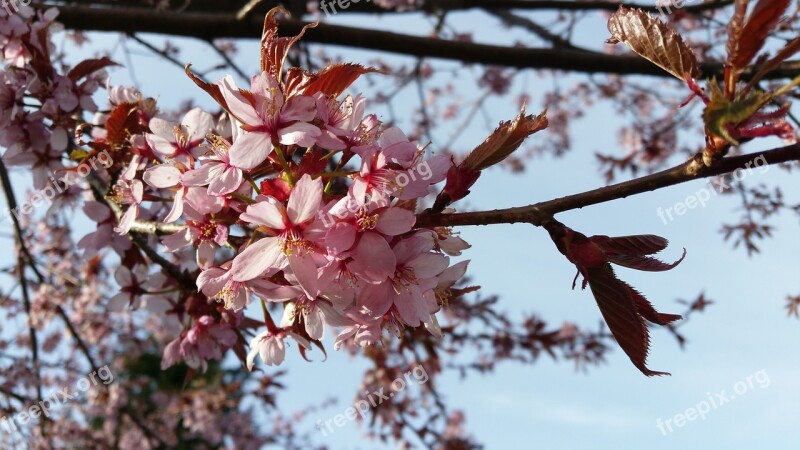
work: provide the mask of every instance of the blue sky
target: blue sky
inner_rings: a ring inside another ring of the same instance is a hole
[[[800,243],[797,217],[784,214],[776,219],[774,239],[763,242],[761,254],[752,258],[723,242],[718,230],[723,222],[736,220],[738,201],[730,196],[713,198],[706,207],[694,209],[666,225],[658,217],[655,210],[675,205],[706,185],[702,180],[558,215],[558,220],[588,235],[660,234],[672,242],[663,259],[675,260],[685,246],[689,255],[679,267],[667,273],[648,273],[619,269],[617,275],[643,292],[662,312],[682,312],[675,299],[693,300],[702,290],[715,302],[705,314],[694,317],[683,330],[689,339],[687,351],[681,351],[668,332],[654,329],[649,367],[672,372],[673,377],[645,378],[619,349],[612,351],[606,364],[581,374],[569,362],[555,363],[543,357],[535,366],[500,365],[492,374],[460,380],[455,373],[445,373],[437,383],[450,406],[467,412],[467,430],[489,449],[531,447],[603,449],[750,448],[793,449],[800,445],[795,426],[800,412],[800,354],[794,349],[800,334],[800,322],[786,317],[784,306],[786,295],[799,293]],[[504,310],[514,314],[534,312],[554,325],[567,321],[594,329],[601,317],[589,291],[570,290],[574,269],[556,250],[545,231],[524,225],[461,228],[462,237],[474,246],[464,255],[471,260],[470,273],[485,295],[500,294]],[[521,176],[496,168],[483,175],[465,205],[474,210],[518,206],[592,189],[604,184],[593,156],[596,151],[610,152],[618,147],[615,131],[619,119],[608,108],[594,107],[573,131],[573,150],[560,160],[547,156],[531,161]],[[362,375],[363,363],[341,352],[330,352],[327,362],[307,363],[289,351],[285,365],[290,372],[289,389],[280,396],[280,404],[291,411],[339,395],[339,405],[309,416],[310,422],[329,419],[351,403]],[[160,95],[160,102],[169,107],[192,95],[210,104],[178,69],[151,56],[135,43],[129,42],[141,87],[146,95]],[[724,389],[730,397],[736,384],[757,373],[766,374],[770,382],[757,384],[735,399],[710,411],[704,420],[694,420],[664,436],[656,425],[657,419],[667,420]],[[510,37],[500,36],[494,20],[473,12],[451,15],[460,31],[473,30],[477,41],[506,42]],[[335,449],[372,449],[393,448],[363,439],[358,424],[351,422],[323,440]],[[424,34],[429,28],[418,15],[389,20],[344,15],[335,21],[379,28],[390,22],[405,32]],[[771,184],[780,183],[788,200],[798,203],[799,180],[774,167],[763,174],[755,173],[751,180]],[[580,28],[577,41],[593,48],[608,37],[602,22]],[[206,66],[208,52],[199,45],[176,40],[184,50],[179,59]],[[517,114],[511,97],[489,102],[493,123]],[[481,141],[488,132],[478,119],[460,140],[466,148]],[[251,41],[241,46],[242,65],[253,71],[257,65],[256,46]],[[538,111],[542,100],[535,83],[529,83],[530,111]],[[341,50],[352,61],[366,63],[374,54]],[[112,47],[117,36],[93,35],[95,44]],[[112,73],[114,83],[128,83],[128,71],[119,68]],[[416,108],[416,95],[395,105],[399,108]],[[770,143],[754,143],[745,148],[747,152],[769,147]],[[456,86],[473,86],[472,81],[454,80]],[[115,58],[124,63],[123,54],[117,51]],[[3,231],[10,231],[10,222],[3,223]],[[157,37],[142,35],[154,43]]]

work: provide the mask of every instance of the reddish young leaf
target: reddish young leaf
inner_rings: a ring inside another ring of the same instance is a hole
[[[609,257],[609,262],[625,267],[643,271],[650,271],[654,272],[661,271],[668,271],[680,264],[687,254],[685,248],[683,254],[680,259],[673,263],[669,264],[654,258],[632,255],[621,255]]]
[[[116,66],[120,65],[107,57],[101,57],[103,58],[89,59],[82,61],[69,71],[68,76],[72,81],[77,81],[101,69],[112,66]]]
[[[660,236],[652,235],[637,235],[617,237],[611,237],[600,235],[592,236],[592,241],[601,246],[606,253],[613,254],[648,255],[660,252],[668,246],[668,241]]]
[[[658,19],[654,18],[641,10],[628,9],[622,6],[611,17],[608,22],[608,29],[612,37],[608,42],[612,43],[623,42],[636,53],[657,65],[680,80],[684,81],[688,78],[698,78],[700,74],[697,61],[694,54],[683,41],[681,36]]]
[[[667,247],[667,240],[658,236],[650,235],[625,236],[616,238],[601,235],[588,237],[567,227],[555,220],[551,220],[545,227],[559,250],[571,262],[576,265],[579,275],[584,275],[583,288],[588,284],[608,326],[617,341],[636,367],[647,376],[660,375],[668,375],[668,373],[652,371],[646,367],[646,360],[649,349],[649,333],[644,320],[660,325],[667,325],[682,317],[678,315],[659,313],[644,296],[629,285],[617,278],[610,263],[641,270],[668,270],[678,265],[684,257],[672,264],[667,264],[644,255],[656,253]]]
[[[501,122],[497,129],[468,155],[460,165],[479,171],[501,162],[517,149],[527,137],[547,127],[548,123],[545,110],[537,116],[531,115],[525,115],[525,107],[513,121]]]
[[[106,139],[112,150],[116,150],[124,144],[131,135],[141,132],[143,128],[139,122],[138,109],[138,105],[127,103],[122,103],[114,108],[109,115],[106,124],[107,135]]]
[[[606,323],[617,342],[636,367],[647,376],[671,375],[666,372],[653,371],[646,367],[646,361],[650,346],[649,332],[642,313],[634,300],[632,290],[629,286],[617,279],[610,265],[607,264],[601,268],[589,269],[589,285]]]
[[[278,24],[275,17],[277,13],[289,14],[283,7],[275,7],[268,12],[264,23],[261,42],[261,70],[273,76],[276,80],[281,81],[284,62],[292,45],[298,41],[304,34],[307,29],[316,27],[318,22],[308,24],[302,28],[298,35],[291,37],[278,37]]]
[[[187,64],[185,68],[185,72],[190,79],[199,87],[207,93],[224,109],[230,113],[229,109],[218,85],[207,82],[200,77],[196,75],[190,70],[192,64]]]
[[[789,7],[790,0],[759,0],[755,7],[748,17],[747,21],[742,29],[736,47],[736,51],[733,57],[729,57],[732,65],[736,70],[740,70],[748,65],[755,56],[762,48],[767,38],[772,32],[785,11]]]
[[[791,57],[796,53],[800,51],[800,37],[798,37],[788,43],[773,57],[763,64],[759,70],[748,83],[748,84],[743,91],[743,95],[746,95],[756,84],[765,75],[784,61]]]
[[[308,83],[302,91],[303,95],[312,95],[318,92],[321,92],[335,98],[337,97],[362,75],[369,73],[385,73],[384,71],[374,68],[352,63],[346,63],[342,64],[336,64],[328,66],[318,73],[314,74],[314,79]]]
[[[732,66],[733,60],[737,53],[737,49],[745,20],[747,11],[748,1],[736,1],[734,5],[734,13],[729,22],[727,28],[727,35],[728,39],[726,44],[727,60],[726,65]]]

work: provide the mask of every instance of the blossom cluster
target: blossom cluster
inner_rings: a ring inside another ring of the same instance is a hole
[[[444,180],[454,165],[449,155],[427,156],[425,148],[412,141],[398,128],[382,123],[375,114],[367,114],[365,97],[340,94],[361,75],[375,70],[352,64],[333,65],[316,74],[290,69],[284,78],[281,61],[288,49],[277,40],[263,51],[279,51],[245,89],[228,76],[211,85],[186,72],[218,102],[223,111],[218,117],[197,107],[187,112],[179,123],[162,114],[137,92],[123,87],[110,90],[111,113],[94,119],[106,128],[93,133],[95,148],[108,146],[119,109],[138,111],[126,142],[131,157],[120,170],[110,198],[125,209],[113,231],[120,236],[133,231],[137,221],[156,220],[179,225],[179,231],[162,237],[161,245],[188,269],[197,270],[196,283],[203,306],[177,308],[179,293],[162,295],[163,302],[152,301],[154,291],[170,291],[169,286],[144,280],[146,271],[137,277],[124,264],[117,276],[123,292],[114,299],[114,311],[127,305],[140,306],[143,295],[165,313],[188,312],[192,324],[166,347],[162,365],[166,367],[182,360],[194,368],[205,369],[207,359],[221,359],[225,350],[236,346],[239,329],[253,325],[242,313],[253,300],[283,304],[282,320],[273,322],[265,305],[264,329],[252,339],[246,363],[252,370],[257,355],[268,365],[279,364],[284,360],[286,338],[292,338],[305,351],[321,341],[327,326],[340,330],[335,347],[347,342],[362,346],[377,342],[386,328],[399,335],[404,327],[425,327],[436,336],[441,333],[435,314],[446,300],[450,288],[466,273],[467,261],[451,265],[450,258],[470,246],[445,228],[415,228],[418,203],[434,191],[434,185]],[[98,231],[85,238],[85,247],[96,251],[115,242],[109,233],[113,218],[105,207],[92,203],[90,216],[98,221]]]

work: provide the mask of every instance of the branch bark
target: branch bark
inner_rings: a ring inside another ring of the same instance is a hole
[[[666,170],[632,180],[573,195],[534,204],[528,206],[488,211],[447,214],[435,214],[423,213],[418,216],[416,226],[421,227],[483,225],[505,223],[529,223],[539,227],[548,222],[555,214],[598,204],[695,180],[729,173],[751,166],[754,160],[763,157],[769,165],[800,160],[800,143],[787,146],[755,153],[722,159],[710,167],[706,167],[699,155],[682,164]]]
[[[636,74],[672,78],[669,74],[643,58],[631,55],[612,55],[568,49],[519,48],[443,40],[381,31],[321,23],[318,27],[308,30],[303,39],[308,42],[380,51],[421,58],[434,58],[464,62],[519,68],[549,69],[585,73]],[[66,28],[78,30],[134,33],[155,33],[196,38],[207,41],[219,38],[259,38],[263,27],[262,18],[255,17],[245,20],[237,20],[235,14],[157,11],[140,8],[101,8],[82,6],[61,6],[59,18]],[[787,61],[766,75],[765,79],[778,79],[793,78],[800,75],[800,61]],[[285,19],[280,22],[283,35],[297,34],[307,22],[293,19]],[[704,76],[723,76],[722,63],[711,62],[700,65]],[[743,79],[747,78],[750,71],[744,73]]]
[[[352,1],[347,9],[337,9],[337,13],[355,13],[394,14],[445,11],[456,11],[474,9],[494,10],[511,9],[529,11],[616,11],[620,5],[655,13],[660,11],[653,3],[643,2],[634,3],[630,2],[579,0],[424,0],[419,9],[399,11],[386,9],[366,1],[356,3]],[[179,10],[236,13],[241,17],[264,12],[277,5],[292,6],[298,0],[233,0],[222,2],[215,0],[193,0],[185,6],[179,2]],[[75,3],[86,5],[143,6],[143,1],[137,0],[50,0],[54,4]],[[697,14],[726,7],[734,3],[734,0],[716,0],[680,8],[681,11],[692,14]],[[330,5],[335,0],[326,0]],[[295,9],[302,11],[302,7]]]

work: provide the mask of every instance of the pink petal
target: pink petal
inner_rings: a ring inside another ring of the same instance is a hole
[[[327,247],[330,253],[335,254],[340,254],[350,249],[355,241],[357,232],[355,227],[353,225],[346,223],[338,223],[331,228],[326,234],[325,241]]]
[[[432,278],[442,273],[447,267],[450,259],[443,255],[435,253],[424,253],[406,264],[407,267],[411,268],[419,279]]]
[[[104,221],[111,217],[111,210],[106,206],[99,202],[93,201],[87,201],[82,208],[84,213],[92,220],[99,223]]]
[[[229,163],[233,166],[246,170],[253,169],[264,161],[272,150],[272,146],[270,138],[268,134],[261,132],[246,132],[233,143],[229,150]]]
[[[230,277],[228,271],[220,268],[211,268],[202,271],[197,278],[196,283],[199,290],[208,297],[212,297],[221,292]]]
[[[239,120],[249,125],[259,125],[263,122],[253,107],[240,92],[231,75],[229,75],[218,82],[222,96],[227,104],[230,112]]]
[[[139,209],[138,205],[135,204],[130,206],[120,219],[118,226],[114,228],[114,231],[120,235],[124,235],[128,233],[138,215]]]
[[[221,173],[225,170],[227,164],[212,160],[203,164],[200,168],[186,172],[181,177],[181,183],[186,186],[205,186],[215,179],[219,177]]]
[[[403,234],[411,230],[416,221],[416,217],[413,212],[404,208],[396,207],[388,208],[383,214],[381,214],[376,225],[376,230],[388,236],[395,236]]]
[[[182,125],[187,129],[189,140],[192,141],[202,139],[214,128],[215,122],[213,117],[208,113],[199,108],[193,108],[183,117]]]
[[[303,122],[297,122],[287,127],[281,128],[278,132],[279,143],[286,145],[299,145],[303,147],[309,147],[314,145],[317,138],[321,135],[321,131],[317,126]]]
[[[297,183],[291,193],[287,205],[287,215],[292,224],[301,224],[313,219],[319,210],[322,194],[323,187],[320,179],[313,180],[310,175],[305,174]]]
[[[224,207],[224,199],[219,197],[208,195],[206,188],[200,187],[191,187],[186,190],[185,200],[187,205],[201,215],[211,214],[219,212]]]
[[[170,211],[163,221],[166,223],[171,223],[179,219],[183,212],[183,201],[186,190],[186,188],[180,188],[176,193],[174,199],[173,205]]]
[[[312,97],[299,95],[291,98],[289,100],[282,108],[280,114],[280,118],[282,122],[298,121],[307,122],[314,120],[316,113],[316,102]]]
[[[187,228],[184,229],[176,233],[163,237],[161,241],[165,247],[167,252],[174,252],[192,244],[194,240],[190,230]]]
[[[284,257],[279,246],[277,239],[272,237],[266,237],[259,240],[247,247],[244,251],[234,258],[231,270],[231,275],[235,281],[247,281],[258,277],[271,268],[281,268],[280,264]]]
[[[150,168],[145,171],[143,175],[143,180],[149,185],[156,188],[169,188],[179,184],[182,172],[174,166],[166,164],[162,164]]]
[[[153,134],[146,134],[146,140],[148,144],[155,152],[168,157],[172,156],[176,153],[177,147],[173,141]]]
[[[403,321],[410,326],[417,327],[429,314],[423,302],[413,294],[418,294],[416,287],[412,287],[412,292],[401,292],[394,301],[394,305]]]
[[[318,284],[318,271],[313,259],[309,254],[305,256],[289,256],[288,261],[293,273],[296,278],[299,285],[303,290],[309,299],[315,299],[319,293]]]
[[[174,130],[175,124],[173,123],[157,117],[155,117],[150,119],[149,124],[148,123],[150,130],[155,134],[146,136],[151,136],[159,138],[164,141],[169,142],[175,142],[175,137]]]
[[[197,263],[199,268],[204,269],[210,266],[214,263],[215,252],[216,248],[211,242],[207,241],[202,241],[198,247],[196,257]]]
[[[242,171],[234,167],[227,167],[222,172],[220,176],[211,181],[208,187],[208,194],[216,196],[223,196],[228,194],[237,190],[242,183],[243,179]]]
[[[114,275],[116,281],[120,287],[124,287],[132,285],[133,280],[133,276],[130,270],[125,266],[119,266]]]
[[[248,206],[246,212],[241,215],[240,219],[247,222],[259,225],[263,225],[276,230],[282,230],[285,226],[283,219],[282,207],[273,197],[269,197],[265,200]]]
[[[396,295],[393,290],[390,282],[385,282],[377,285],[370,284],[363,287],[357,301],[358,308],[367,312],[372,317],[382,317],[390,308]]]
[[[361,237],[353,253],[353,261],[348,264],[348,268],[353,272],[358,274],[369,282],[380,282],[393,275],[396,269],[396,259],[394,253],[385,239],[376,233],[370,232],[366,232]]]

